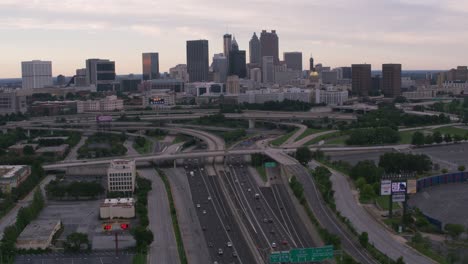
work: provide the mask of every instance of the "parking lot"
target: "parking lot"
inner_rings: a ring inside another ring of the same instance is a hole
[[[439,146],[434,146],[414,149],[412,153],[419,153],[426,154],[437,159],[443,160],[454,164],[459,166],[461,165],[468,166],[468,143],[460,143],[458,144],[454,144]]]
[[[102,229],[102,222],[99,218],[99,206],[102,200],[97,200],[93,201],[58,201],[49,201],[40,214],[39,219],[61,219],[64,229],[58,240],[65,240],[68,235],[74,232],[79,232],[88,234],[88,237],[92,244],[92,248],[98,250],[111,249],[115,249],[115,237],[109,234],[105,234]],[[119,247],[124,248],[133,246],[135,242],[132,236],[127,231],[126,233],[119,235]]]

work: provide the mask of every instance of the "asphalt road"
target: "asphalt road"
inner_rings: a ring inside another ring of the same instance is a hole
[[[179,257],[177,249],[177,245],[173,229],[168,198],[164,185],[161,179],[153,168],[138,169],[139,175],[152,181],[152,189],[148,195],[148,207],[149,227],[152,231],[154,235],[154,240],[150,246],[150,252],[148,258],[148,264],[157,264],[161,263],[176,264],[180,263]]]
[[[406,263],[417,264],[435,263],[432,260],[418,253],[418,252],[406,245],[404,241],[399,237],[391,233],[369,214],[367,212],[358,202],[352,192],[352,189],[347,180],[346,176],[334,170],[330,169],[332,173],[331,179],[335,193],[334,196],[337,209],[344,217],[348,218],[358,232],[367,232],[369,236],[369,241],[379,250],[395,260],[401,256],[403,257]],[[313,160],[310,164],[311,168],[320,165]],[[304,179],[308,176],[308,181],[311,182],[312,177],[305,174],[300,177]],[[350,249],[354,248],[358,249],[357,245],[347,245]]]
[[[226,199],[220,190],[218,176],[208,175],[205,169],[198,164],[198,160],[188,160],[185,166],[194,204],[197,209],[197,215],[199,219],[209,251],[212,261],[216,261],[219,263],[242,263],[246,264],[255,262],[243,236],[227,204]],[[232,247],[228,247],[227,242],[232,242]],[[233,256],[233,252],[237,252],[237,257]],[[189,173],[193,171],[193,176]],[[222,253],[218,249],[222,249]]]

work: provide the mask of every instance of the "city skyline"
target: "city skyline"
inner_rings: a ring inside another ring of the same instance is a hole
[[[219,3],[209,0],[204,0],[196,5],[184,0],[173,3],[155,3],[146,0],[128,1],[101,1],[100,5],[107,9],[95,9],[95,2],[90,0],[72,1],[45,0],[38,2],[28,2],[5,0],[0,3],[0,33],[4,36],[0,45],[3,55],[0,64],[0,78],[17,78],[21,76],[21,61],[40,60],[53,61],[53,75],[63,74],[69,76],[73,75],[76,69],[85,67],[85,59],[97,57],[115,61],[117,74],[141,73],[141,52],[153,51],[160,53],[160,71],[165,72],[176,65],[186,63],[185,44],[187,40],[204,39],[209,40],[209,56],[223,52],[223,34],[228,33],[234,36],[249,58],[248,44],[254,31],[259,35],[262,30],[276,30],[279,37],[279,52],[299,51],[303,53],[303,62],[307,62],[310,54],[314,55],[315,62],[334,67],[349,66],[354,63],[371,63],[373,69],[380,69],[383,63],[401,63],[404,70],[443,70],[466,64],[468,56],[460,52],[468,41],[463,25],[467,22],[468,4],[450,0],[446,1],[392,0],[381,1],[359,0],[351,3],[339,0],[327,2],[295,0],[295,5],[278,1],[250,1],[242,0],[235,3]]]

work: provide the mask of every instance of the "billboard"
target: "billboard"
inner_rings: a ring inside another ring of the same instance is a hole
[[[395,193],[406,193],[407,187],[407,185],[405,181],[398,181],[396,182],[392,182],[391,187],[392,194]]]
[[[417,180],[415,179],[411,179],[407,180],[407,193],[410,194],[416,194],[417,192]]]
[[[152,105],[164,105],[165,103],[165,99],[160,97],[151,97],[153,98],[149,98],[149,104]]]
[[[101,115],[97,116],[96,117],[96,121],[99,122],[111,122],[112,120],[112,116],[108,116]]]
[[[386,196],[391,195],[391,184],[392,184],[391,180],[381,180],[381,194],[382,196]]]
[[[392,202],[404,202],[406,197],[405,198],[406,194],[404,193],[396,193],[392,195]]]

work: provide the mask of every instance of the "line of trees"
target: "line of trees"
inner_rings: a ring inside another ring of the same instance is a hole
[[[223,139],[228,143],[237,141],[241,139],[247,135],[246,130],[244,129],[237,129],[233,131],[228,131],[223,133]]]
[[[396,143],[400,140],[400,136],[397,130],[390,127],[379,127],[375,128],[360,128],[351,130],[349,134],[349,138],[345,141],[349,145],[370,145],[389,144]]]
[[[99,195],[104,194],[104,189],[100,183],[96,182],[78,182],[76,181],[69,183],[62,184],[59,180],[52,180],[46,187],[46,193],[49,199],[59,199],[59,200],[72,198],[77,200],[80,198],[88,198],[95,199]]]
[[[435,132],[431,134],[425,134],[419,131],[416,131],[412,136],[412,144],[417,146],[421,146],[427,144],[440,143],[444,142],[448,143],[453,142],[459,142],[463,140],[468,140],[468,133],[463,136],[462,136],[458,134],[453,135],[453,136],[449,134],[448,133],[442,136],[442,134],[438,131]]]

